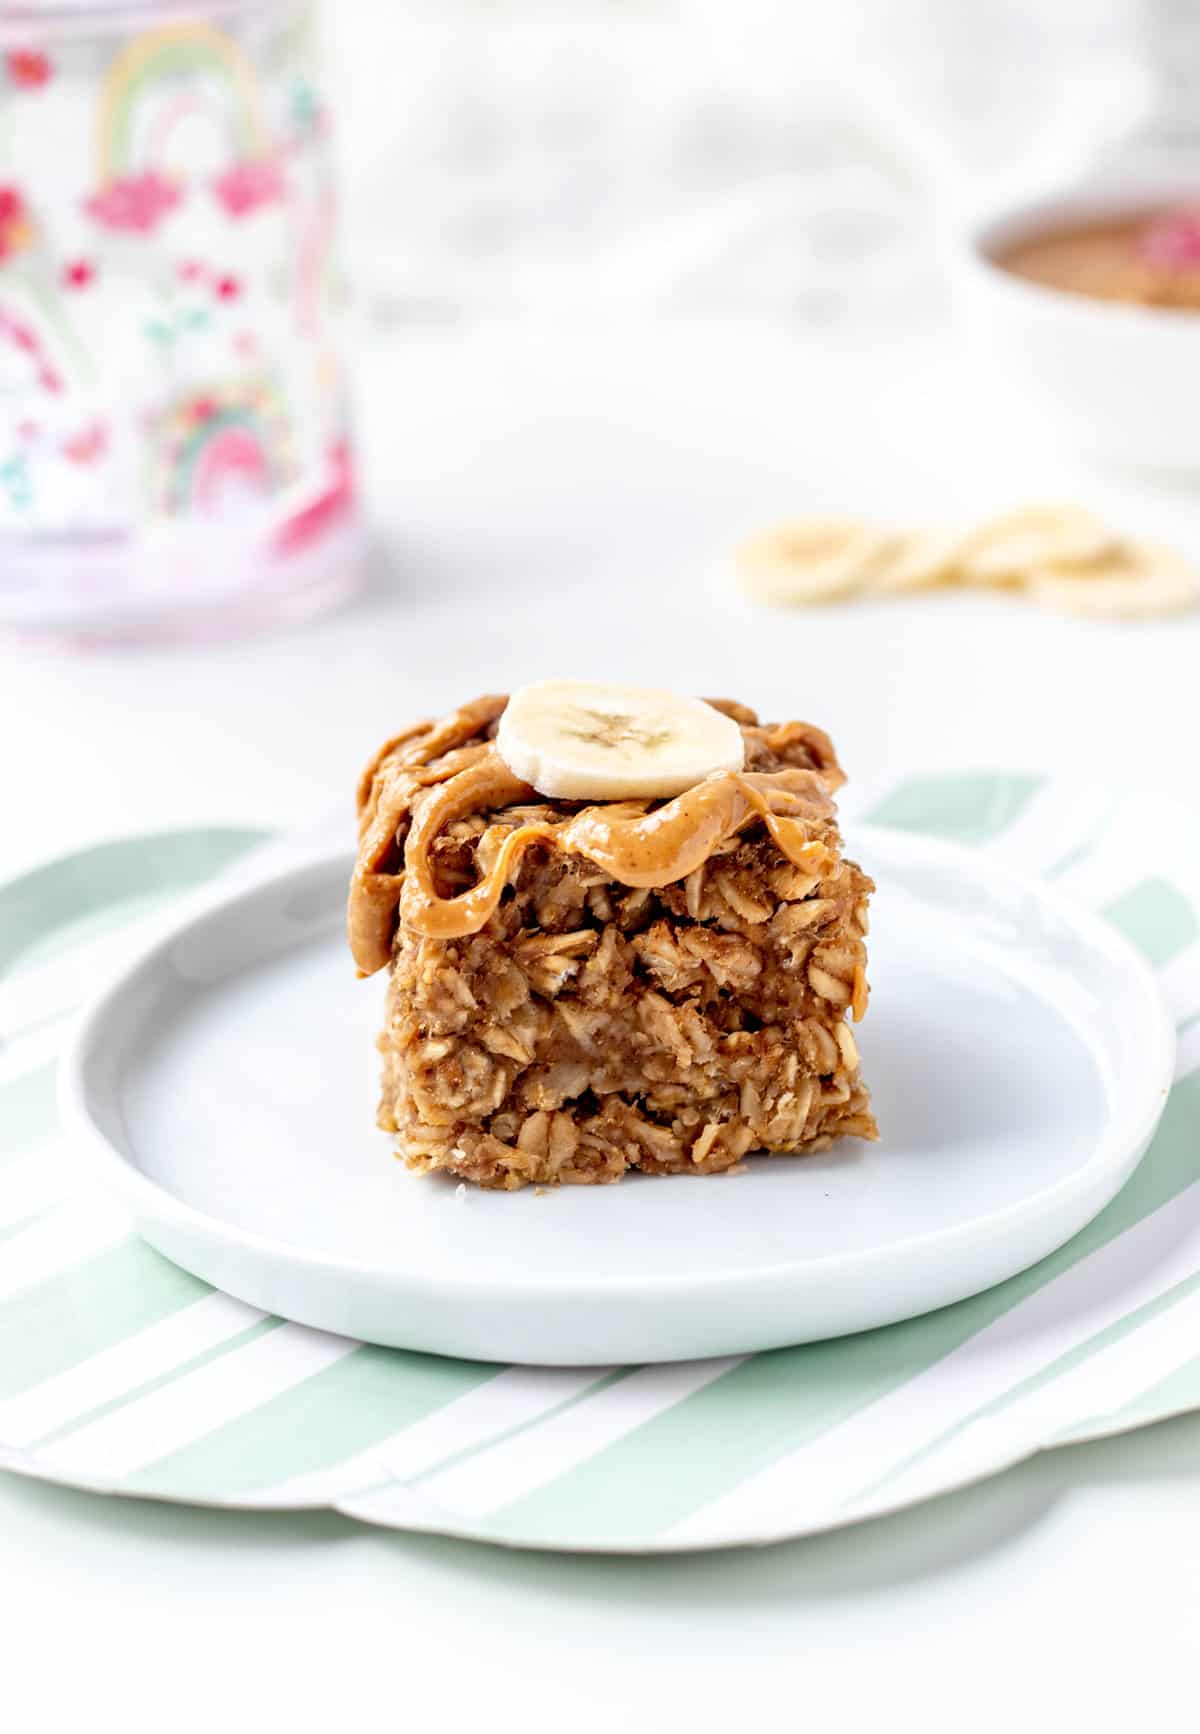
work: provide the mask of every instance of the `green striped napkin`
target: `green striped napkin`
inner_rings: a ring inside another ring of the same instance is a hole
[[[666,1366],[572,1369],[497,1368],[362,1345],[268,1317],[174,1268],[132,1234],[122,1210],[78,1175],[55,1109],[55,1060],[68,1016],[99,976],[192,888],[227,870],[251,871],[260,834],[233,830],[188,831],[103,845],[41,868],[0,889],[0,1467],[105,1491],[252,1508],[330,1506],[368,1522],[563,1549],[660,1550],[773,1539],[826,1528],[958,1486],[1045,1447],[1138,1426],[1200,1403],[1200,839],[1198,819],[1174,803],[1020,775],[957,774],[913,779],[844,803],[846,815],[981,846],[1052,878],[1117,924],[1155,965],[1180,1027],[1179,1071],[1158,1136],[1133,1179],[1098,1219],[1050,1259],[991,1291],[921,1319],[847,1339],[750,1356]]]

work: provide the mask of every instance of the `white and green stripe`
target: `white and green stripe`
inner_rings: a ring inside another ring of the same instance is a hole
[[[1133,1180],[1097,1220],[1052,1258],[991,1291],[929,1316],[858,1337],[741,1358],[645,1368],[505,1369],[375,1348],[282,1322],[213,1291],[151,1252],[109,1200],[79,1189],[57,1127],[52,1063],[64,1020],[94,981],[181,893],[227,868],[257,840],[254,833],[200,830],[103,845],[0,887],[0,1462],[57,1479],[203,1503],[281,1507],[327,1503],[369,1521],[555,1547],[654,1548],[704,1545],[804,1532],[935,1493],[1052,1444],[1135,1426],[1200,1404],[1200,1137],[1200,822],[1168,801],[1154,801],[1152,868],[1127,839],[1148,830],[1146,803],[1034,776],[962,774],[915,778],[881,793],[862,817],[985,847],[1043,872],[1119,926],[1154,964],[1180,1028],[1179,1076],[1157,1137]]]

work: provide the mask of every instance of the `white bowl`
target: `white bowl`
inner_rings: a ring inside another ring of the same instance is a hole
[[[1047,230],[1200,200],[1200,166],[1134,171],[997,209],[966,225],[955,248],[952,269],[959,309],[980,360],[1007,392],[1013,390],[1071,446],[1088,456],[1151,470],[1200,471],[1200,312],[1103,301],[1074,292],[1045,287],[1014,275],[995,262],[998,250]]]

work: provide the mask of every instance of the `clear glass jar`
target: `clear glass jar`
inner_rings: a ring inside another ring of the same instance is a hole
[[[297,0],[230,0],[192,7],[52,0],[35,8],[0,4],[0,626],[84,641],[212,633],[310,613],[337,600],[357,583],[363,547],[336,324],[344,293],[335,260],[336,201],[311,8]]]

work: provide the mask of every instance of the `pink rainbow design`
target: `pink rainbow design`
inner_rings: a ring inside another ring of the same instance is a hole
[[[178,123],[189,115],[209,113],[211,105],[206,105],[194,91],[185,91],[164,107],[154,118],[153,125],[147,130],[146,155],[148,161],[161,167],[171,135]]]
[[[196,394],[175,406],[163,428],[160,509],[173,516],[195,512],[203,516],[212,515],[231,484],[265,498],[281,489],[291,480],[292,462],[287,448],[286,423],[282,408],[264,380],[253,384]]]
[[[250,485],[256,493],[265,494],[271,490],[271,462],[257,431],[241,424],[220,427],[196,456],[192,474],[192,497],[196,505],[205,512],[216,505],[230,480]]]
[[[167,130],[179,119],[176,107],[182,93],[170,87],[179,77],[205,77],[220,103],[219,119],[233,161],[254,158],[269,152],[270,136],[254,64],[235,39],[212,23],[187,19],[168,22],[140,33],[127,42],[108,68],[96,121],[97,165],[101,186],[133,178],[158,166],[144,147],[144,140],[156,138],[162,124],[155,107],[161,104],[168,113]]]

